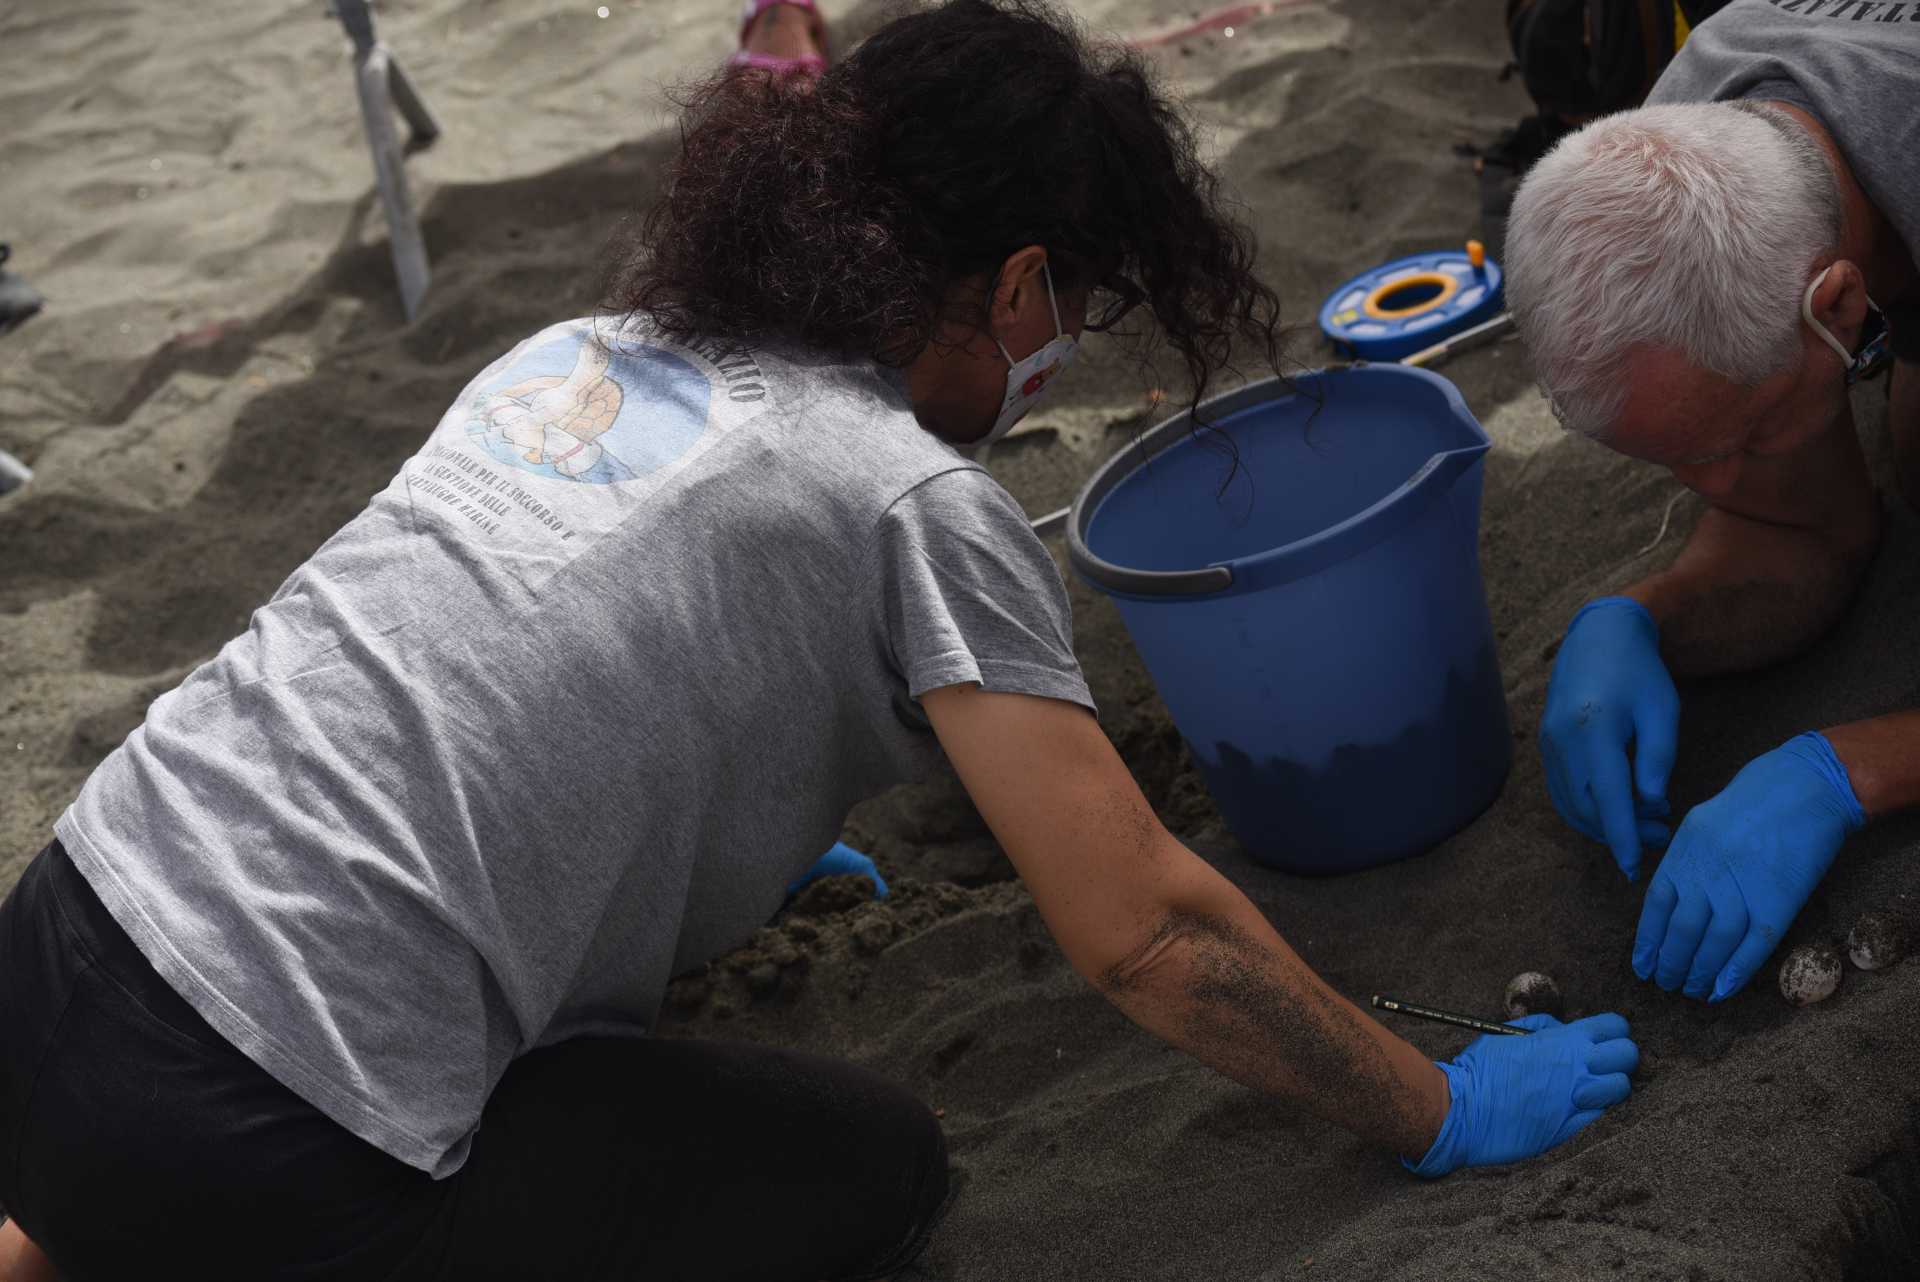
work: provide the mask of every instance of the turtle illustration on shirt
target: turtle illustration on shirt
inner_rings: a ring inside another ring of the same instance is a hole
[[[596,440],[615,423],[624,398],[619,384],[607,375],[609,355],[598,343],[581,342],[572,370],[563,378],[548,376],[531,378],[490,394],[481,409],[488,427],[515,448],[528,464],[551,466],[559,475],[576,479],[588,474],[602,459],[605,452]]]

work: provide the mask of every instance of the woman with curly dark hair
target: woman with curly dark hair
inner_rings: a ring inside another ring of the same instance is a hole
[[[925,1242],[948,1190],[944,1139],[927,1107],[864,1069],[774,1048],[646,1037],[669,978],[736,944],[772,915],[858,799],[950,759],[1076,969],[1144,1027],[1253,1087],[1295,1101],[1437,1172],[1541,1151],[1623,1095],[1633,1048],[1582,1023],[1482,1045],[1437,1066],[1330,990],[1233,886],[1164,830],[1093,717],[1056,568],[1011,497],[958,449],[995,439],[1029,409],[1084,336],[1144,308],[1201,393],[1239,341],[1271,361],[1276,307],[1183,124],[1132,55],[1087,45],[1053,12],[1014,0],[955,0],[893,22],[820,78],[762,61],[695,92],[668,191],[635,237],[607,316],[544,329],[482,371],[401,473],[96,770],[0,913],[0,1200],[14,1217],[0,1259],[34,1241],[73,1279],[128,1277],[161,1259],[211,1278],[876,1278],[906,1264]]]

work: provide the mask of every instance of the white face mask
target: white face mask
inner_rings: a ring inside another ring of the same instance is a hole
[[[1077,351],[1076,341],[1065,333],[1060,320],[1049,269],[1043,262],[1050,304],[1056,328],[1056,336],[1033,354],[1016,363],[1003,345],[994,340],[1010,367],[1004,400],[996,420],[987,434],[971,444],[974,449],[1002,439],[1038,402],[1053,378],[1070,364]]]

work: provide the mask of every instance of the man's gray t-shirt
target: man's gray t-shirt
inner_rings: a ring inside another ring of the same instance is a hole
[[[1920,4],[1866,0],[1734,0],[1694,30],[1649,94],[1648,105],[1752,98],[1783,101],[1810,113],[1832,134],[1861,188],[1906,242],[1911,257],[1920,262]]]
[[[79,869],[159,972],[227,1038],[284,1084],[364,1140],[436,1176],[459,1168],[492,1087],[515,1055],[578,1035],[645,1033],[671,976],[742,940],[780,907],[785,886],[833,843],[852,803],[937,764],[940,752],[915,697],[963,681],[1093,706],[1071,650],[1069,607],[1054,564],[1015,502],[986,473],[918,426],[896,375],[807,353],[678,346],[629,332],[604,344],[579,320],[542,331],[478,375],[393,482],[255,612],[248,630],[151,707],[145,723],[97,769],[55,829]]]

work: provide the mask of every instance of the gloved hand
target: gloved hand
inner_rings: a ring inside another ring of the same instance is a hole
[[[1589,602],[1572,619],[1553,668],[1540,730],[1540,742],[1551,799],[1565,822],[1590,838],[1605,842],[1630,880],[1637,878],[1643,845],[1664,846],[1668,840],[1666,787],[1677,751],[1679,699],[1659,654],[1657,625],[1643,606],[1627,597],[1606,597]]]
[[[1718,1002],[1736,992],[1760,969],[1834,859],[1845,839],[1866,820],[1844,767],[1823,735],[1808,732],[1753,760],[1715,798],[1694,808],[1686,817],[1653,878],[1644,903],[1632,959],[1635,972],[1670,991],[1685,981],[1685,994]]]
[[[874,863],[868,856],[843,843],[837,842],[802,875],[787,886],[787,894],[790,898],[813,881],[826,876],[849,875],[865,875],[874,882],[876,899],[888,897],[889,889]]]
[[[1608,1012],[1564,1024],[1548,1015],[1529,1015],[1510,1023],[1533,1031],[1530,1036],[1484,1035],[1474,1040],[1453,1062],[1438,1064],[1448,1078],[1451,1104],[1437,1139],[1419,1163],[1402,1159],[1418,1175],[1432,1179],[1464,1166],[1504,1164],[1535,1156],[1567,1140],[1629,1094],[1628,1075],[1638,1067],[1639,1053],[1623,1017]]]

